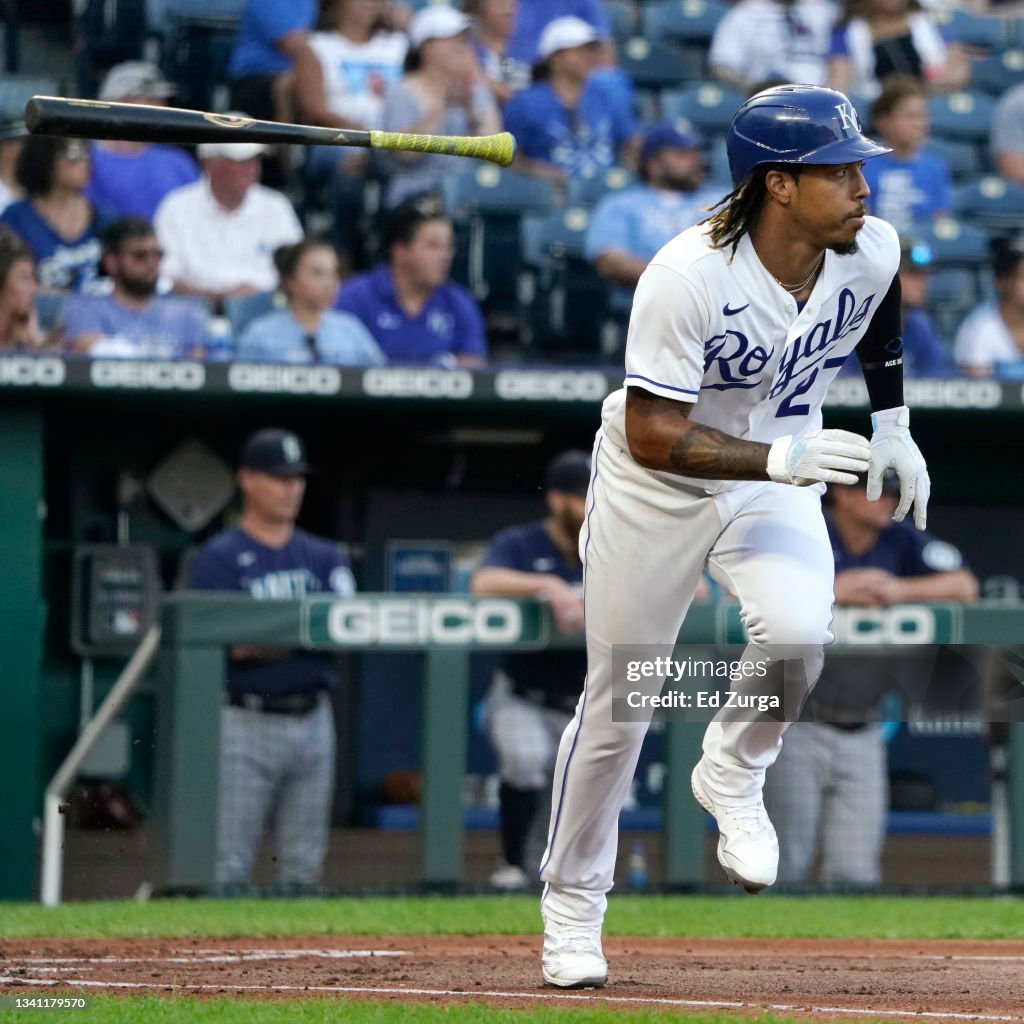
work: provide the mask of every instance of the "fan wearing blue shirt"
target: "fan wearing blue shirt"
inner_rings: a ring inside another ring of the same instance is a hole
[[[264,826],[272,823],[276,842],[276,882],[290,891],[310,891],[318,884],[325,854],[334,777],[335,727],[329,692],[337,682],[332,654],[243,644],[230,649],[221,733],[216,882],[229,891],[247,883]],[[190,587],[197,590],[245,593],[258,600],[295,600],[315,594],[351,595],[355,588],[348,562],[336,544],[296,528],[309,468],[301,440],[290,431],[268,428],[249,437],[243,449],[237,476],[243,507],[238,526],[218,533],[202,546],[191,567]]]
[[[514,169],[561,184],[569,177],[590,177],[618,163],[632,164],[638,130],[632,115],[616,93],[596,73],[600,59],[601,35],[591,24],[573,15],[552,20],[541,33],[533,76],[534,84],[511,97],[504,110],[505,126],[517,139],[517,154]]]
[[[926,88],[922,81],[909,75],[895,75],[887,78],[880,94],[871,107],[872,123],[881,141],[893,151],[863,164],[862,171],[872,193],[866,201],[869,212],[889,222],[902,234],[915,224],[950,212],[952,208],[952,181],[948,164],[940,157],[924,151],[930,128]]]
[[[779,882],[799,883],[807,881],[819,844],[821,848],[820,880],[824,885],[875,886],[881,881],[880,857],[885,834],[888,805],[887,761],[884,729],[879,721],[865,721],[865,711],[878,711],[885,675],[872,660],[846,657],[827,661],[822,680],[809,697],[800,720],[789,727],[780,757],[767,772],[764,799],[779,837]],[[835,603],[866,608],[881,608],[900,603],[940,602],[971,603],[978,597],[978,583],[956,547],[904,521],[892,521],[899,499],[899,483],[892,474],[877,483],[881,494],[872,502],[864,485],[830,485],[826,522],[835,560]]]
[[[375,340],[359,318],[350,313],[334,311],[331,307],[337,295],[340,282],[338,256],[332,246],[313,237],[295,244],[279,247],[274,253],[274,261],[280,277],[280,285],[287,298],[287,308],[268,313],[252,321],[243,332],[236,345],[236,359],[281,363],[318,363],[362,366],[383,364],[386,360]]]
[[[488,359],[483,316],[473,296],[449,277],[454,251],[453,226],[440,201],[431,195],[405,201],[392,211],[388,224],[388,263],[348,279],[342,287],[334,308],[356,315],[371,333],[390,364],[481,367]]]

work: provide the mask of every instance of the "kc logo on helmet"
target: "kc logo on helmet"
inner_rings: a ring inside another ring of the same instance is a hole
[[[841,126],[844,130],[851,129],[859,133],[861,129],[856,110],[850,103],[840,103],[835,106],[840,122]]]

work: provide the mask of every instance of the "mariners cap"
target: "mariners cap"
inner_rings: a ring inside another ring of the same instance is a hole
[[[665,121],[655,124],[649,129],[644,137],[639,159],[645,160],[665,149],[693,150],[702,148],[702,138],[684,118],[677,121]]]
[[[156,65],[147,61],[126,61],[116,65],[107,73],[99,89],[98,98],[102,101],[117,101],[131,98],[148,99],[164,99],[176,92],[176,87],[164,77]]]
[[[555,457],[548,465],[545,475],[545,491],[560,491],[579,496],[586,496],[591,474],[590,454],[581,450],[568,450]]]
[[[460,35],[471,27],[470,19],[462,11],[446,4],[432,4],[417,11],[410,21],[408,32],[411,47],[415,50],[428,40],[439,38],[449,38]]]
[[[239,467],[279,477],[306,475],[314,470],[307,461],[304,445],[297,435],[289,431],[276,428],[266,428],[250,436],[243,447],[239,461]]]
[[[540,35],[537,50],[538,60],[543,61],[558,51],[584,46],[598,41],[602,37],[595,27],[583,19],[573,15],[567,15],[553,20],[547,24]]]

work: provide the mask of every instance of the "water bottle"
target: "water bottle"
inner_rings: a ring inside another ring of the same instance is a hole
[[[649,882],[645,847],[643,841],[637,840],[632,843],[628,859],[628,867],[627,886],[634,891],[642,891],[646,889]]]
[[[227,362],[232,360],[234,355],[234,343],[230,321],[225,317],[211,317],[207,323],[207,343],[206,362]]]

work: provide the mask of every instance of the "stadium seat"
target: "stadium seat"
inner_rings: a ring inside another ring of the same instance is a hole
[[[43,76],[10,74],[0,74],[0,111],[10,115],[23,116],[25,105],[33,95],[57,95],[62,94],[57,79]]]
[[[1024,80],[1024,50],[1012,48],[972,62],[970,83],[973,90],[982,91],[997,98],[1006,90]]]
[[[657,0],[644,5],[642,17],[644,34],[650,39],[661,39],[670,40],[688,46],[708,46],[719,22],[730,6],[717,0]]]
[[[662,117],[671,119],[684,118],[705,136],[723,135],[736,112],[746,97],[738,91],[710,82],[705,82],[687,88],[662,92],[660,99]]]
[[[38,290],[33,301],[40,328],[44,331],[49,331],[57,326],[63,301],[63,295],[58,293],[49,293]]]
[[[178,85],[180,105],[207,110],[223,110],[227,103],[227,67],[237,34],[244,0],[170,0],[167,7],[168,30],[162,61],[166,75]]]
[[[940,217],[933,220],[915,224],[908,234],[916,240],[929,247],[932,258],[932,264],[936,270],[959,268],[975,271],[981,266],[986,266],[990,258],[988,233],[977,226],[961,222],[951,217]]]
[[[243,297],[227,298],[224,302],[224,313],[230,324],[232,336],[237,340],[248,324],[255,319],[285,305],[284,296],[274,290],[267,290]]]
[[[958,91],[952,93],[933,96],[929,101],[929,109],[932,135],[939,137],[982,144],[988,139],[996,102],[993,97],[981,92]]]
[[[954,211],[960,219],[992,233],[1019,231],[1024,223],[1024,186],[993,175],[989,175],[959,188],[954,195]]]
[[[608,19],[614,39],[625,40],[637,33],[637,20],[636,7],[628,0],[603,0],[602,7]]]
[[[529,308],[530,347],[537,355],[562,361],[587,362],[600,361],[616,350],[620,342],[618,325],[611,313],[609,287],[584,256],[584,243],[591,212],[579,207],[570,207],[543,215],[526,216],[522,222],[522,254],[532,273]]]
[[[1006,47],[1010,41],[1007,20],[999,17],[974,13],[957,7],[945,6],[932,8],[930,12],[946,40],[963,43],[968,46],[995,52]]]
[[[619,191],[634,184],[636,179],[631,171],[622,167],[612,167],[599,174],[588,177],[574,177],[567,183],[567,206],[593,207],[607,194]]]
[[[520,220],[527,213],[546,213],[554,207],[555,191],[551,183],[486,164],[482,164],[445,179],[443,190],[445,206],[455,221],[457,234],[456,259],[452,272],[454,278],[469,288],[481,304],[491,324],[500,320],[503,327],[521,321],[523,304],[520,298],[521,279],[525,271],[520,245]]]
[[[923,148],[923,152],[942,159],[947,163],[954,183],[964,183],[975,179],[982,170],[983,164],[979,149],[971,143],[931,137]]]
[[[656,93],[664,89],[675,88],[704,77],[705,65],[703,56],[698,53],[684,51],[677,47],[658,40],[650,40],[643,36],[634,36],[620,44],[618,56],[619,65],[630,78],[637,90]]]

